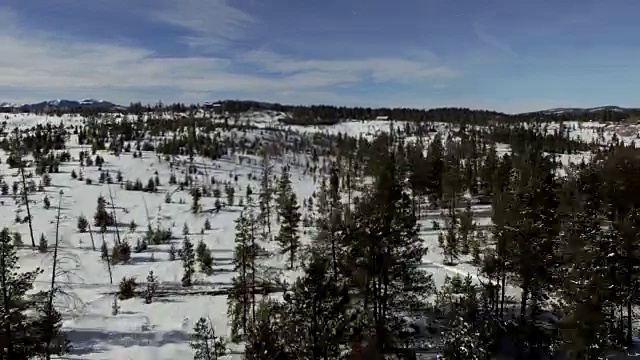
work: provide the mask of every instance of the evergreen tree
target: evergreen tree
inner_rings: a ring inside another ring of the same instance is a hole
[[[445,220],[445,231],[442,239],[444,240],[442,244],[443,253],[446,258],[446,263],[450,265],[455,264],[459,257],[460,243],[460,236],[458,232],[459,224],[458,215],[455,208],[455,203],[454,201],[447,205],[447,212]]]
[[[212,269],[213,262],[213,258],[210,251],[207,247],[203,240],[200,240],[196,248],[196,258],[198,263],[200,267],[200,271],[206,274],[210,274]]]
[[[339,358],[341,352],[341,345],[345,337],[348,326],[347,308],[349,303],[348,288],[340,284],[335,283],[330,275],[331,266],[329,261],[319,257],[313,257],[310,264],[305,268],[305,276],[297,280],[293,285],[291,290],[285,296],[288,330],[296,335],[292,342],[288,342],[287,347],[297,358],[314,359]]]
[[[201,194],[200,190],[196,188],[192,192],[192,204],[191,209],[194,214],[195,214],[199,213],[201,208],[200,201],[202,195]]]
[[[350,260],[351,278],[357,290],[357,297],[364,313],[368,315],[365,323],[373,335],[377,354],[392,353],[401,342],[399,333],[394,330],[407,327],[405,315],[409,310],[424,306],[425,297],[433,290],[432,278],[419,268],[427,250],[418,235],[419,229],[412,207],[411,197],[406,190],[405,176],[401,172],[395,160],[395,154],[392,149],[380,156],[382,164],[372,187],[357,204],[350,229],[345,232],[343,241],[347,242],[349,250],[347,255]],[[390,143],[388,149],[396,148]]]
[[[454,320],[445,335],[443,350],[441,355],[443,360],[478,360],[485,359],[485,351],[479,346],[480,342],[480,334],[471,327],[464,319],[459,317]]]
[[[88,225],[89,225],[87,219],[83,216],[82,215],[78,217],[77,227],[78,227],[79,232],[83,233],[86,232]]]
[[[41,253],[46,253],[48,249],[48,243],[46,238],[43,233],[42,233],[39,240],[38,251]]]
[[[216,335],[212,324],[204,318],[200,318],[196,323],[190,345],[195,350],[194,360],[219,360],[227,354],[226,344],[224,338]]]
[[[97,205],[96,212],[94,216],[94,225],[100,228],[100,231],[104,233],[106,230],[107,226],[113,225],[114,223],[112,215],[107,212],[106,207],[106,202],[104,198],[100,195],[97,201]]]
[[[32,289],[36,277],[43,272],[40,269],[19,273],[18,258],[8,229],[4,228],[0,233],[0,285],[2,289],[2,295],[0,299],[0,316],[1,336],[4,344],[1,357],[5,359],[28,359],[39,354],[44,354],[41,333],[47,330],[42,325],[49,323],[45,320],[54,320],[52,319],[33,318],[28,315],[29,310],[37,310],[33,307],[37,304],[34,298],[26,294]]]
[[[247,335],[248,329],[255,315],[256,271],[256,261],[258,248],[255,242],[254,218],[252,213],[247,214],[243,213],[236,221],[236,228],[234,257],[233,261],[234,269],[237,275],[232,280],[232,286],[228,295],[228,316],[230,323],[232,341],[237,342],[243,337]]]
[[[263,230],[263,234],[271,234],[271,204],[273,193],[271,182],[271,178],[273,169],[270,160],[268,150],[263,150],[262,171],[260,179],[259,207],[260,211],[260,219],[262,223]]]
[[[276,204],[278,208],[283,208],[289,200],[290,194],[293,193],[288,166],[283,166],[282,172],[278,181],[277,187],[277,191]]]
[[[465,211],[460,214],[458,218],[459,220],[459,225],[458,232],[460,247],[460,253],[467,256],[470,252],[474,242],[475,242],[475,238],[474,238],[476,226],[473,220],[473,214],[471,208],[471,203],[466,204]]]
[[[181,281],[183,287],[188,287],[192,285],[192,277],[195,271],[195,259],[193,245],[188,238],[185,237],[182,248],[180,252],[181,258],[183,263],[183,267],[184,273]]]
[[[299,230],[298,229],[301,217],[295,194],[291,193],[288,199],[279,210],[279,214],[281,219],[281,225],[279,233],[276,239],[280,247],[281,254],[287,254],[290,268],[293,269],[300,244]]]
[[[156,277],[151,269],[146,279],[147,281],[146,287],[144,293],[144,297],[146,305],[147,304],[151,304],[156,293],[158,286],[158,280],[157,275]]]
[[[251,360],[272,359],[284,349],[286,345],[284,338],[285,332],[283,320],[283,312],[282,305],[276,301],[265,298],[258,304],[255,315],[255,319],[252,323],[248,330],[245,343],[245,356],[247,360]]]

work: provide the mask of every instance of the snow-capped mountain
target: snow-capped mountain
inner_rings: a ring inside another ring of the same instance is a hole
[[[636,108],[627,108],[612,105],[604,106],[589,108],[556,108],[538,111],[545,114],[557,114],[578,113],[593,112],[604,111],[627,112],[635,112],[640,110],[640,109]]]
[[[0,102],[0,108],[16,108],[20,106],[20,105],[8,102]]]
[[[28,104],[19,105],[6,102],[0,102],[0,108],[5,109],[18,109],[22,111],[42,110],[49,109],[93,109],[103,109],[107,110],[116,107],[117,105],[108,101],[91,99],[90,97],[79,101],[75,100],[57,99]]]

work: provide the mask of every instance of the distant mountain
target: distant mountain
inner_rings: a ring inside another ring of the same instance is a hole
[[[550,115],[557,114],[585,113],[593,112],[606,111],[611,111],[623,113],[633,113],[640,112],[640,108],[626,108],[612,105],[603,106],[590,108],[556,108],[539,111],[537,113],[542,113]]]
[[[21,105],[13,104],[15,103],[4,102],[0,102],[0,108],[17,108]]]
[[[0,103],[0,109],[8,110],[11,109],[18,109],[22,111],[33,111],[56,110],[74,110],[81,109],[104,110],[109,110],[118,107],[117,105],[108,101],[91,99],[74,100],[58,99],[53,100],[49,100],[36,103],[19,105],[11,103],[3,102]]]

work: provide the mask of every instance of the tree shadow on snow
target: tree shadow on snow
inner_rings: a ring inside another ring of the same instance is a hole
[[[132,256],[127,263],[128,265],[132,265],[148,263],[155,262],[159,261],[159,259],[152,259],[151,257],[143,256]]]
[[[168,331],[149,331],[123,332],[98,329],[73,329],[65,333],[73,346],[70,352],[73,355],[85,355],[93,353],[101,353],[108,350],[113,347],[122,347],[127,348],[135,346],[139,346],[160,347],[167,344],[173,344],[189,342],[191,338],[191,334],[180,330]]]

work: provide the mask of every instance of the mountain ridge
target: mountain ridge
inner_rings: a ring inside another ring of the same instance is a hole
[[[23,111],[35,111],[49,109],[104,109],[106,110],[118,107],[115,103],[103,100],[97,100],[89,98],[78,100],[56,99],[18,105],[18,104],[7,102],[0,102],[0,108],[5,110],[12,109],[17,109]]]
[[[19,104],[8,102],[0,102],[0,109],[7,110],[36,111],[42,111],[47,109],[54,110],[77,109],[99,109],[110,110],[119,108],[124,110],[130,106],[122,106],[106,100],[98,100],[91,98],[86,98],[80,100],[58,99],[46,100],[33,103]],[[636,113],[640,112],[640,107],[625,107],[614,105],[606,105],[594,107],[562,107],[540,110],[511,114],[512,115],[542,114],[547,115],[556,115],[608,111],[612,111],[622,113]],[[231,102],[250,104],[260,109],[272,109],[283,105],[278,103],[250,100],[220,100],[216,101],[208,101],[200,105],[205,107],[209,107],[215,104],[223,104]],[[430,110],[426,108],[423,110]]]

